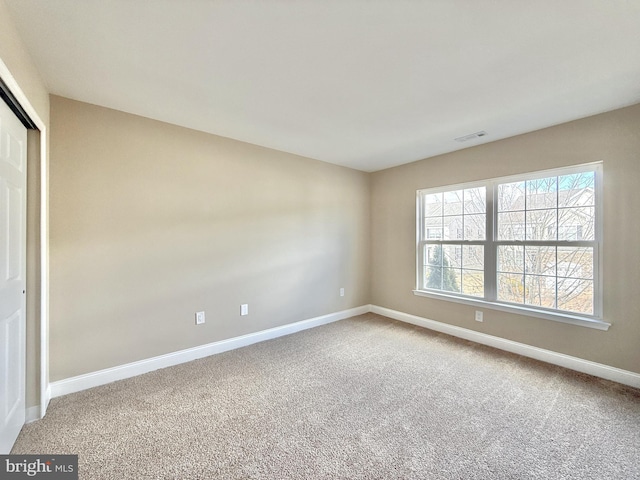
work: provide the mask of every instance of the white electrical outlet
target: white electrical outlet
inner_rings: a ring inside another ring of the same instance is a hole
[[[345,289],[344,288],[340,288],[340,296],[343,297],[344,297],[345,293]]]
[[[205,322],[205,312],[203,311],[199,311],[201,312],[196,312],[195,317],[196,321],[196,325],[204,324]]]
[[[475,311],[475,321],[482,322],[483,322],[483,312],[481,311]]]
[[[245,316],[248,315],[248,304],[242,304],[241,307],[240,312],[241,316]]]

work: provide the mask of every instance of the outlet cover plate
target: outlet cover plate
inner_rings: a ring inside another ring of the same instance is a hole
[[[205,322],[205,312],[203,311],[199,311],[201,312],[196,312],[195,317],[196,321],[196,325],[204,324]]]

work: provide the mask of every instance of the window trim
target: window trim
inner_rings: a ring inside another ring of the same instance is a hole
[[[603,190],[602,185],[602,161],[584,164],[487,179],[478,181],[416,190],[416,273],[414,295],[426,297],[539,318],[604,330],[608,330],[611,324],[603,320],[602,250],[603,246],[602,219]],[[589,315],[522,304],[514,304],[497,300],[497,251],[499,245],[545,245],[560,246],[557,240],[545,241],[509,241],[497,240],[497,222],[498,206],[495,198],[500,184],[526,181],[581,172],[594,171],[595,209],[594,239],[586,241],[567,241],[570,246],[588,246],[594,248],[594,315]],[[459,240],[438,240],[439,244],[472,245],[483,245],[485,252],[485,292],[483,298],[467,295],[420,288],[422,284],[424,245],[428,243],[428,239],[424,238],[424,218],[422,201],[423,195],[477,187],[486,187],[486,239],[477,241]],[[495,268],[486,268],[493,264]]]

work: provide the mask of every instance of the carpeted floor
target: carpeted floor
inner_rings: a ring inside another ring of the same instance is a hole
[[[12,453],[78,453],[81,479],[397,479],[640,479],[640,391],[377,316],[369,314],[52,400],[45,419],[25,426]]]

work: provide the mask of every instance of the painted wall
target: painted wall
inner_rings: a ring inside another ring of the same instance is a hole
[[[40,117],[48,125],[49,123],[49,93],[36,68],[14,25],[11,15],[4,1],[0,0],[0,57],[5,64]]]
[[[365,173],[235,141],[68,99],[51,96],[51,292],[50,377],[54,381],[82,374],[367,304],[369,300],[369,176]],[[193,313],[206,310],[206,325],[196,326]],[[249,315],[240,317],[240,304],[249,303]],[[340,286],[346,288],[346,297],[339,297]]]
[[[27,200],[27,312],[27,339],[26,403],[28,407],[37,406],[40,402],[39,376],[40,364],[39,350],[40,282],[39,230],[40,204],[39,190],[41,181],[40,174],[40,135],[36,132],[30,132],[28,139]],[[49,97],[47,89],[17,32],[4,1],[0,0],[0,57],[48,130],[49,124]]]
[[[640,296],[637,291],[640,284],[640,187],[640,104],[527,134],[373,173],[371,177],[372,303],[384,307],[624,369],[640,373]],[[416,190],[589,162],[603,160],[604,190],[604,320],[613,324],[607,332],[494,310],[485,310],[484,323],[474,322],[474,307],[414,295],[416,268],[415,250],[416,234]]]

